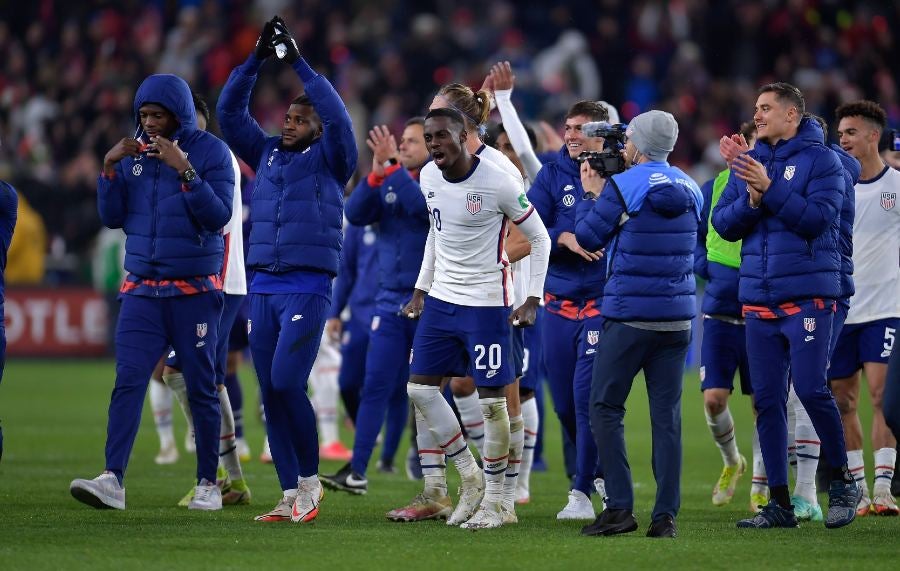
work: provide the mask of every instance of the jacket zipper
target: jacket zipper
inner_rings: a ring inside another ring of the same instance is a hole
[[[151,207],[152,216],[151,219],[151,230],[152,234],[151,245],[151,253],[150,257],[151,263],[156,259],[157,225],[157,217],[159,205],[158,198],[158,187],[160,172],[160,162],[157,158],[156,163],[156,172],[154,178]],[[158,289],[156,289],[156,296],[160,295]]]
[[[274,263],[273,271],[277,271],[280,267],[279,250],[281,226],[281,212],[285,189],[284,188],[283,170],[280,157],[275,157],[278,161],[279,191],[275,216]]]

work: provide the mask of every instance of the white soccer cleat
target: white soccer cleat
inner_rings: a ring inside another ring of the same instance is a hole
[[[472,530],[489,529],[500,528],[504,522],[504,515],[499,503],[487,504],[483,504],[479,506],[478,511],[468,520],[460,524],[460,528]]]
[[[185,434],[184,445],[185,451],[188,453],[196,453],[196,446],[194,434],[191,430],[187,430]]]
[[[261,463],[268,464],[272,463],[273,461],[269,444],[269,440],[267,435],[264,440],[263,448],[260,455],[259,459]]]
[[[292,507],[296,496],[284,496],[272,510],[264,514],[254,517],[255,521],[264,522],[286,522],[291,520],[291,515]]]
[[[452,514],[447,520],[447,525],[452,526],[458,526],[472,518],[481,503],[484,496],[485,486],[483,474],[480,470],[475,475],[467,479],[463,478],[462,485],[459,490],[459,499],[457,505]]]
[[[154,460],[155,464],[160,465],[168,465],[176,463],[179,458],[179,453],[174,441],[170,441],[167,446],[161,448]]]
[[[245,437],[236,438],[235,444],[236,444],[237,451],[240,461],[243,463],[249,462],[251,458],[251,451]]]
[[[98,509],[125,509],[125,489],[119,483],[115,475],[110,472],[105,472],[91,480],[77,478],[70,483],[70,492],[76,500]]]
[[[526,504],[530,502],[530,490],[517,485],[515,504]]]
[[[187,507],[191,510],[196,510],[213,511],[222,509],[222,498],[221,491],[215,482],[210,482],[204,478],[200,482],[195,488],[193,497],[190,501]]]
[[[324,489],[318,479],[314,481],[303,481],[298,483],[298,493],[296,498],[293,503],[291,511],[291,521],[295,523],[308,523],[313,521],[317,516],[319,512],[319,505],[324,495]]]
[[[557,514],[557,520],[591,520],[595,519],[596,515],[589,497],[582,492],[577,490],[571,490],[568,495],[568,502],[564,509]]]
[[[876,489],[873,495],[870,508],[870,512],[875,515],[888,516],[897,516],[900,512],[900,511],[893,496],[891,495],[890,490],[884,490],[884,491]]]
[[[507,507],[501,506],[502,519],[503,525],[514,524],[518,524],[518,518],[515,509],[514,504],[512,507]]]

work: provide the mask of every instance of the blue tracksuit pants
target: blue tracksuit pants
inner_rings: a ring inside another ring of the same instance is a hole
[[[349,321],[345,322],[341,347],[341,365],[338,380],[340,390],[347,414],[356,424],[366,369],[366,358],[370,334],[370,321],[352,317]]]

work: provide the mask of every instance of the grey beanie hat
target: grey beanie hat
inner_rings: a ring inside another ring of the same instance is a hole
[[[669,113],[658,110],[652,110],[634,117],[629,124],[625,134],[631,140],[640,153],[654,161],[665,161],[669,153],[673,150],[678,134],[678,125],[674,117]]]

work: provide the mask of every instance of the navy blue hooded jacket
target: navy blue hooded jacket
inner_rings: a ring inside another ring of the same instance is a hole
[[[17,219],[18,196],[14,187],[4,181],[0,181],[0,319],[3,315],[3,306],[5,297],[5,283],[4,274],[7,263],[7,256]],[[0,322],[0,331],[3,330],[2,322]],[[5,342],[5,335],[2,340]]]
[[[224,138],[239,157],[256,170],[255,187],[251,196],[250,214],[252,225],[247,256],[247,267],[272,273],[283,273],[298,270],[320,271],[335,276],[338,270],[342,238],[344,188],[355,170],[358,156],[350,117],[341,99],[328,80],[311,69],[302,57],[292,65],[304,84],[304,90],[322,121],[323,133],[304,151],[288,151],[281,148],[281,136],[267,136],[250,114],[248,108],[252,89],[262,62],[251,55],[245,63],[233,70],[218,101],[217,112]]]
[[[799,124],[797,135],[788,140],[779,140],[775,146],[760,140],[748,154],[765,165],[771,185],[764,194],[759,208],[750,208],[746,184],[735,175],[731,177],[713,213],[712,224],[724,239],[732,241],[742,239],[739,298],[742,303],[772,307],[790,301],[816,298],[837,299],[841,296],[841,257],[839,247],[839,216],[844,198],[844,171],[838,156],[823,144],[823,132],[816,121],[804,117]]]
[[[172,112],[180,125],[171,137],[185,151],[198,177],[183,188],[177,171],[151,155],[143,154],[137,157],[126,157],[116,164],[114,176],[110,179],[101,174],[98,180],[98,208],[101,220],[108,228],[123,228],[126,234],[125,269],[136,276],[153,280],[174,279],[219,274],[223,268],[224,246],[222,230],[231,217],[235,181],[231,155],[226,145],[214,135],[198,129],[191,91],[184,80],[174,75],[153,75],[146,78],[137,91],[134,101],[135,122],[140,125],[138,110],[145,103],[155,103]]]
[[[329,312],[329,318],[340,317],[343,309],[349,305],[352,318],[368,326],[374,313],[377,288],[373,287],[372,280],[376,273],[376,237],[372,228],[350,224],[345,228],[342,256],[338,274],[334,281],[332,306]]]
[[[590,262],[566,248],[558,245],[558,238],[564,232],[575,233],[575,221],[576,207],[584,193],[578,163],[569,157],[568,149],[564,146],[559,150],[557,161],[544,164],[527,194],[548,230],[551,241],[551,247],[548,270],[544,290],[558,297],[573,300],[586,300],[599,298],[604,290],[605,272],[603,259]],[[582,247],[588,248],[579,242]]]
[[[852,259],[853,251],[853,227],[855,216],[855,186],[861,174],[861,165],[857,159],[843,150],[840,146],[832,144],[830,148],[839,156],[843,169],[844,187],[843,201],[840,214],[840,229],[839,242],[841,258],[841,299],[847,301],[855,292],[853,277],[854,268]]]
[[[741,304],[738,300],[739,269],[712,261],[708,261],[706,243],[709,223],[713,186],[715,179],[711,179],[701,187],[703,203],[698,229],[697,242],[694,252],[694,273],[707,282],[704,291],[702,305],[702,312],[708,315],[717,315],[740,318],[742,313]]]
[[[579,244],[592,251],[606,246],[607,277],[603,295],[601,313],[605,318],[620,321],[682,321],[692,319],[696,313],[694,265],[693,255],[702,203],[702,196],[695,182],[680,170],[665,163],[652,161],[640,164],[611,177],[596,201],[586,200],[579,201],[575,231]]]
[[[373,187],[367,179],[361,180],[348,199],[346,205],[346,217],[352,224],[361,225],[373,224],[378,229],[377,250],[379,268],[379,291],[377,297],[378,309],[386,311],[397,311],[409,300],[415,285],[421,265],[429,227],[429,216],[425,200],[418,183],[406,168],[400,168],[385,177],[382,185]]]

